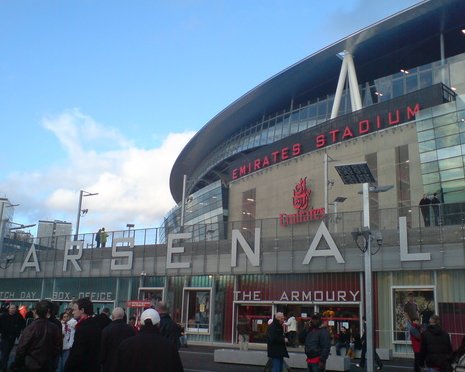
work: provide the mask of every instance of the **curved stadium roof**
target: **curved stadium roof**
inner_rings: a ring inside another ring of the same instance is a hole
[[[172,169],[170,179],[170,187],[173,198],[178,203],[182,197],[182,183],[183,175],[191,176],[195,170],[213,150],[244,126],[260,119],[263,115],[289,108],[292,99],[295,103],[307,102],[309,97],[320,97],[335,92],[341,66],[341,59],[336,55],[345,50],[353,53],[359,82],[365,82],[398,72],[402,68],[407,69],[435,61],[440,60],[439,35],[443,32],[445,47],[445,58],[465,51],[465,39],[458,38],[456,34],[464,28],[465,0],[428,0],[385,19],[347,37],[311,55],[282,71],[251,90],[228,106],[207,123],[189,142],[180,153]]]

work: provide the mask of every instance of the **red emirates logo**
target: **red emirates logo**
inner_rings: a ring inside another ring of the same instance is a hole
[[[295,209],[300,210],[305,210],[308,208],[310,199],[311,189],[307,189],[307,177],[300,179],[299,183],[295,186],[293,194],[293,205]]]

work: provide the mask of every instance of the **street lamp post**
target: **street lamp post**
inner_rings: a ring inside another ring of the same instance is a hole
[[[375,180],[366,162],[357,164],[352,164],[335,166],[344,184],[363,184],[362,194],[363,204],[363,235],[365,240],[364,257],[365,289],[365,305],[366,327],[365,333],[366,337],[367,355],[367,371],[373,371],[374,359],[373,314],[372,274],[371,255],[371,242],[372,234],[370,230],[369,196],[369,192],[383,192],[389,190],[392,186],[379,187],[374,186],[370,187],[369,184],[374,184]]]
[[[82,201],[83,197],[98,195],[98,193],[92,193],[82,190],[80,190],[80,194],[78,206],[77,218],[75,236],[75,241],[79,240],[78,239],[80,224],[80,220],[82,209]],[[85,210],[85,213],[87,213],[87,210]]]

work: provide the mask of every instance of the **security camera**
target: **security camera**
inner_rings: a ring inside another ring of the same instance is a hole
[[[360,229],[356,228],[358,229],[354,229],[351,233],[353,239],[356,243],[358,241],[358,237],[359,237],[361,233],[360,234]]]
[[[14,255],[8,255],[7,257],[6,255],[6,260],[7,262],[11,262],[14,261],[15,257]]]
[[[373,233],[373,237],[376,241],[379,247],[380,246],[381,246],[383,242],[383,237],[380,231],[374,231]]]

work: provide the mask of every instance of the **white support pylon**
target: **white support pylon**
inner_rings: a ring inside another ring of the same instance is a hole
[[[339,109],[342,96],[346,79],[348,77],[349,90],[351,99],[352,111],[356,111],[362,108],[361,97],[356,74],[354,62],[352,56],[349,52],[345,51],[337,86],[332,109],[331,114],[331,119],[332,119],[338,116]]]

